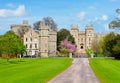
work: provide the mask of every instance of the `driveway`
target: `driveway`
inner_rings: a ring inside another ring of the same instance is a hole
[[[50,83],[99,83],[98,79],[96,77],[90,67],[89,64],[88,58],[74,58],[72,65],[62,73],[57,76],[51,80],[47,82]]]

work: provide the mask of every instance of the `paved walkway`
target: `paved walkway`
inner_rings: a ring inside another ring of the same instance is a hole
[[[98,79],[96,77],[90,67],[89,64],[88,58],[74,58],[72,65],[66,70],[62,73],[54,78],[47,83],[99,83]]]

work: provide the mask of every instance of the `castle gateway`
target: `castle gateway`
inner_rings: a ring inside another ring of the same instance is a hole
[[[70,31],[72,36],[76,39],[75,40],[77,47],[77,51],[80,51],[82,49],[83,50],[87,49],[91,49],[93,40],[97,42],[104,36],[104,34],[98,33],[94,33],[94,26],[93,25],[89,26],[87,26],[85,27],[85,31],[79,31],[78,26],[79,25],[73,25],[75,26],[71,26],[71,31]]]

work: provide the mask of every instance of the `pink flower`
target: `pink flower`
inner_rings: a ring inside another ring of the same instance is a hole
[[[70,53],[74,53],[76,50],[76,45],[75,45],[71,43],[66,39],[61,42],[61,47],[68,49],[68,50]]]

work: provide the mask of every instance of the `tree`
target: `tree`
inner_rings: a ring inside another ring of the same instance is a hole
[[[120,35],[116,33],[112,32],[108,34],[103,38],[102,42],[101,47],[103,51],[104,52],[111,56],[115,57],[116,59],[119,58],[120,58],[119,55],[120,57],[119,51],[120,37]],[[116,56],[117,56],[117,57],[116,58]]]
[[[20,37],[16,36],[14,32],[10,31],[9,31],[6,33],[1,37],[0,38],[0,46],[3,48],[0,48],[1,51],[2,49],[1,53],[7,55],[8,60],[11,55],[12,55],[16,56],[20,54],[24,54],[22,53],[25,52],[26,48],[23,43],[23,42]]]
[[[39,25],[40,27],[40,23],[42,23],[42,21],[38,21],[33,24],[34,28],[32,29],[39,30],[40,29]]]
[[[76,45],[71,43],[71,42],[66,39],[62,41],[61,42],[61,46],[62,48],[66,48],[70,53],[74,53],[76,50],[77,45],[76,47]]]
[[[69,55],[70,52],[71,54],[75,52],[76,51],[76,47],[77,47],[74,43],[73,45],[70,41],[69,42],[67,38],[62,41],[61,42],[61,46],[60,53],[61,53],[65,55]]]
[[[98,42],[95,38],[92,42],[92,47],[91,45],[92,50],[93,50],[98,53],[99,51],[99,40]]]
[[[118,9],[120,8],[116,9],[116,13],[118,14],[117,18],[113,19],[109,24],[109,28],[112,29],[120,29],[120,9]]]
[[[42,23],[50,27],[52,30],[57,31],[57,25],[53,19],[51,18],[53,17],[46,17],[44,18],[40,21],[38,21],[34,23],[34,28],[35,30],[39,30],[40,26],[40,23]]]
[[[67,38],[69,42],[70,41],[72,42],[70,43],[75,43],[75,41],[73,37],[67,29],[62,29],[58,31],[57,34],[57,49],[59,52],[61,48],[60,45],[61,41],[62,41]]]
[[[44,19],[43,17],[43,22],[44,24],[49,26],[52,30],[57,31],[57,25],[54,20],[50,17],[45,17]]]

